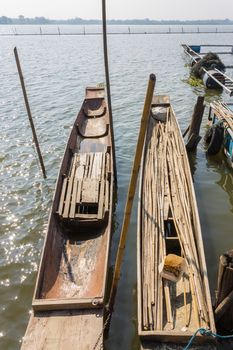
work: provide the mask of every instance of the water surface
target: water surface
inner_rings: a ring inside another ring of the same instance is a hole
[[[0,292],[1,300],[0,339],[0,348],[6,350],[18,349],[28,321],[37,269],[43,242],[57,174],[71,126],[83,100],[85,86],[98,84],[104,82],[104,69],[101,36],[27,36],[0,37],[0,74],[1,78],[0,91],[0,215]],[[180,43],[201,44],[228,44],[233,42],[233,34],[191,34],[155,35],[115,35],[109,37],[109,56],[118,177],[118,199],[115,215],[115,230],[113,238],[113,252],[111,258],[113,263],[122,219],[127,189],[147,83],[150,72],[157,74],[156,92],[160,94],[169,94],[182,130],[188,125],[197,96],[206,92],[201,88],[193,88],[184,82],[189,73],[186,58],[182,51]],[[219,155],[210,159],[206,157],[204,143],[201,141],[195,154],[191,156],[191,161],[203,235],[212,295],[216,284],[216,277],[219,255],[232,248],[233,190],[233,173],[227,166],[223,156]],[[106,345],[107,350],[125,349],[123,350],[138,349],[136,331],[136,205],[132,217],[110,333]],[[13,53],[14,45],[18,48],[32,111],[48,174],[48,180],[43,180],[39,168],[24,105]],[[227,99],[226,94],[206,94],[207,105],[215,97]],[[225,64],[233,65],[233,55],[224,55]],[[207,120],[207,108],[201,130],[204,135]],[[26,30],[38,32],[39,26],[31,26]],[[0,32],[11,29],[9,26],[0,26]],[[81,31],[76,25],[72,30]],[[118,27],[118,31],[126,29]],[[227,72],[232,76],[232,71]]]

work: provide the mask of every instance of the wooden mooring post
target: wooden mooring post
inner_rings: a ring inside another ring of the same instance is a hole
[[[233,249],[220,256],[218,278],[216,296],[216,301],[214,314],[215,316],[216,327],[218,332],[233,332]]]
[[[195,105],[190,125],[188,127],[183,135],[184,138],[188,132],[188,139],[186,145],[187,152],[188,151],[194,151],[196,148],[198,144],[201,139],[201,136],[199,135],[200,129],[201,124],[205,107],[204,102],[204,96],[198,96],[196,105]]]
[[[107,26],[106,5],[106,0],[102,0],[102,20],[103,40],[104,61],[105,71],[106,85],[107,95],[108,107],[110,122],[111,120],[110,125],[112,137],[113,155],[112,153],[113,158],[114,170],[114,174],[115,184],[117,184],[117,169],[116,165],[115,146],[115,142],[113,124],[112,106],[111,99],[110,83],[109,70],[108,57],[107,36]]]
[[[27,95],[26,88],[24,83],[24,79],[21,67],[20,62],[18,55],[17,49],[15,46],[14,51],[14,53],[17,67],[21,85],[23,93],[25,104],[29,120],[33,136],[33,138],[38,155],[41,168],[43,175],[44,178],[46,178],[46,172],[44,164],[43,159],[38,140],[34,124],[32,117],[31,111]]]
[[[134,197],[136,189],[138,175],[140,167],[144,144],[148,123],[153,95],[156,79],[155,74],[150,74],[147,89],[142,115],[141,122],[137,144],[134,159],[128,191],[125,207],[123,221],[121,230],[120,239],[117,252],[116,260],[113,277],[109,300],[108,308],[111,316],[116,295],[118,282],[120,278],[121,267],[123,259],[123,257],[130,220]]]

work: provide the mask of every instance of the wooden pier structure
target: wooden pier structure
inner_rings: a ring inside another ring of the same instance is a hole
[[[204,68],[202,68],[204,73],[203,81],[208,89],[212,87],[212,85],[216,86],[216,84],[225,91],[231,96],[233,95],[233,79],[223,72],[216,68],[210,69],[212,70],[207,70]],[[226,52],[216,52],[214,53],[221,54],[232,54],[233,56],[233,45],[190,45],[182,44],[182,46],[186,55],[191,59],[191,64],[193,65],[197,63],[206,53],[200,53],[201,47],[230,47],[231,49],[230,51]],[[229,67],[227,68],[231,68],[233,67]]]

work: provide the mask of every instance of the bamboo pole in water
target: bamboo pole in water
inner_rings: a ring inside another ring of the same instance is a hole
[[[117,172],[115,154],[115,142],[114,138],[113,121],[112,111],[111,96],[110,85],[109,70],[108,57],[107,38],[107,34],[106,13],[106,1],[102,0],[102,17],[103,37],[103,42],[104,56],[105,74],[106,82],[107,96],[109,115],[110,121],[110,125],[112,137],[112,145],[113,150],[112,155],[113,159],[114,173],[115,183],[117,183]]]
[[[114,272],[112,285],[110,294],[109,305],[109,311],[112,311],[116,293],[117,289],[118,280],[119,280],[125,245],[130,219],[136,187],[137,181],[141,160],[144,142],[149,118],[154,89],[156,78],[154,74],[151,74],[149,79],[143,112],[141,120],[141,124],[136,149],[132,171],[126,202],[123,221],[120,237],[120,240],[118,248],[115,267]]]
[[[46,172],[44,164],[43,159],[40,148],[34,124],[32,117],[31,111],[29,103],[25,86],[24,82],[24,78],[23,76],[21,67],[17,50],[16,46],[14,49],[14,53],[17,67],[21,84],[22,89],[25,103],[26,108],[30,124],[32,130],[33,138],[38,155],[44,179],[45,177],[46,179]]]

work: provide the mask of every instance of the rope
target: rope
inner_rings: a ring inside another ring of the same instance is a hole
[[[212,337],[220,339],[233,339],[233,335],[229,335],[223,336],[213,332],[210,330],[203,328],[199,328],[193,335],[190,339],[189,342],[183,350],[188,350],[192,344],[193,341],[199,332],[202,335],[212,336]]]

